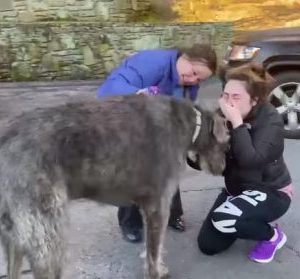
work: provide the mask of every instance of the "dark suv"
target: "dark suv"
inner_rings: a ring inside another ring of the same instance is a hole
[[[255,62],[262,63],[271,75],[275,78],[276,82],[270,94],[270,101],[277,109],[284,119],[285,127],[285,138],[300,138],[300,28],[284,28],[282,29],[276,29],[252,32],[246,32],[238,34],[232,42],[224,58],[225,67],[234,67],[249,62]]]

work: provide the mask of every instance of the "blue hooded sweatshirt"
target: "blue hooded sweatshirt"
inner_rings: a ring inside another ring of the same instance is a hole
[[[183,98],[183,91],[182,86],[179,85],[179,78],[176,67],[176,64],[179,54],[178,50],[172,49],[155,49],[153,50],[143,50],[127,58],[115,69],[112,72],[98,89],[97,94],[98,98],[117,95],[134,94],[139,90],[153,86],[157,86],[160,93],[178,98]],[[196,99],[199,86],[188,86],[191,100],[195,100]]]

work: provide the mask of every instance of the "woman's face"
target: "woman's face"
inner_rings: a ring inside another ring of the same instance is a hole
[[[196,85],[203,80],[204,80],[208,78],[212,75],[212,72],[204,61],[203,62],[190,60],[184,55],[183,55],[178,58],[177,63],[177,70],[179,77],[179,83],[180,85],[189,86]]]
[[[228,104],[229,104],[236,107],[240,112],[243,119],[248,115],[251,110],[257,103],[257,102],[251,99],[250,95],[247,91],[246,86],[246,82],[237,80],[229,80],[226,84],[222,96]]]

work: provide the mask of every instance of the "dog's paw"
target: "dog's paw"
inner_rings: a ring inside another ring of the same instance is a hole
[[[160,279],[169,279],[170,278],[170,274],[169,273],[165,275],[164,274],[161,278],[160,276]]]
[[[158,278],[162,279],[165,279],[170,278],[169,270],[167,266],[163,263],[162,262],[159,266],[159,271],[160,277]]]
[[[159,264],[158,267],[158,269],[151,270],[145,269],[145,274],[144,279],[166,279],[170,278],[169,271],[167,266],[163,264]]]
[[[160,279],[169,279],[170,278],[170,274],[168,273],[166,274],[165,274],[161,276],[160,275]]]

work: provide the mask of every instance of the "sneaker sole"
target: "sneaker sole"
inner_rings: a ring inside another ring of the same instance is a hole
[[[257,259],[249,258],[253,261],[260,263],[270,263],[273,259],[275,255],[277,250],[281,249],[285,244],[287,240],[287,236],[283,233],[283,235],[282,239],[278,244],[271,258],[262,260],[264,259],[259,260],[261,259]]]

